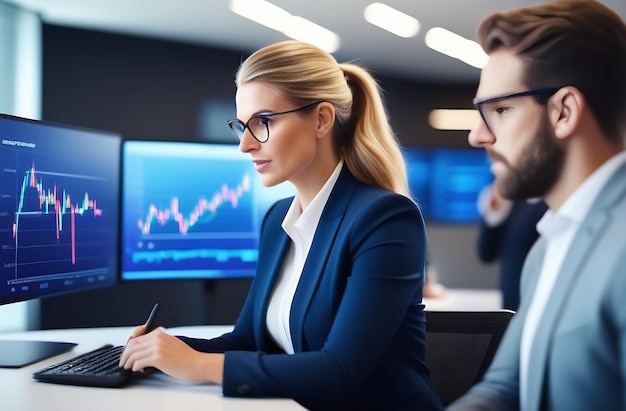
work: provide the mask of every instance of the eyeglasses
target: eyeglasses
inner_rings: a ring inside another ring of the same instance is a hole
[[[498,116],[507,111],[510,107],[500,106],[489,108],[492,104],[508,99],[526,96],[542,96],[547,97],[545,101],[542,101],[542,105],[546,103],[548,98],[557,92],[562,87],[542,87],[519,92],[512,93],[484,99],[474,99],[474,105],[480,114],[488,130],[493,134],[493,125],[497,124]]]
[[[297,112],[310,108],[320,103],[320,101],[317,101],[298,108],[286,111],[260,114],[253,116],[245,123],[238,119],[233,119],[228,121],[228,125],[232,131],[236,139],[240,142],[243,137],[246,127],[258,142],[263,143],[267,142],[269,138],[269,128],[270,118],[275,116]]]

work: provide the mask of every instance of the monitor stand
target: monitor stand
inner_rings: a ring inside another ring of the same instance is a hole
[[[0,340],[0,368],[20,368],[48,358],[68,351],[77,345],[76,343],[44,341],[22,340]]]

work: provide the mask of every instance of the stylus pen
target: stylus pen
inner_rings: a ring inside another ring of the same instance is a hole
[[[160,307],[160,303],[156,302],[158,303],[155,303],[151,311],[145,324],[145,329],[144,334],[146,334],[153,330],[155,320]]]

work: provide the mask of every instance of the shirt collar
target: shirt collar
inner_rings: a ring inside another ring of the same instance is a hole
[[[340,160],[333,172],[320,190],[303,213],[299,200],[296,194],[284,219],[282,225],[283,229],[292,237],[293,229],[303,232],[314,233],[315,229],[334,186],[338,178],[344,163],[343,160]]]
[[[581,224],[601,191],[608,182],[611,177],[622,164],[626,163],[626,151],[622,151],[608,160],[588,177],[565,202],[558,210],[554,211],[549,209],[537,225],[537,230],[543,235],[554,230],[566,221],[577,224]]]
[[[601,191],[608,182],[611,177],[622,164],[626,162],[626,150],[612,157],[589,176],[583,183],[566,201],[558,211],[558,212],[568,216],[578,222],[582,222]]]

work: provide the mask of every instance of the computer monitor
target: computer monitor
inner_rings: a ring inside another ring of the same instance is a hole
[[[490,170],[491,162],[484,149],[447,149],[441,148],[432,150],[431,157],[431,173],[430,208],[429,219],[434,222],[458,224],[469,224],[478,222],[481,217],[478,211],[477,202],[481,190],[492,182],[493,178]]]
[[[402,149],[406,165],[410,190],[412,195],[419,205],[426,221],[432,223],[455,224],[466,224],[475,223],[480,220],[477,205],[478,197],[481,190],[493,181],[493,177],[490,171],[491,162],[486,154],[485,150],[469,148],[421,148],[407,147]]]
[[[236,144],[218,144],[188,141],[164,141],[126,140],[123,144],[122,252],[121,269],[122,280],[164,280],[250,278],[254,276],[257,262],[260,227],[266,211],[278,199],[293,196],[296,191],[289,182],[268,188],[262,185],[249,155],[240,152]]]
[[[119,276],[119,216],[121,137],[117,134],[25,119],[7,115],[0,115],[0,161],[2,168],[0,175],[0,230],[2,265],[0,269],[0,304],[5,304],[92,289],[112,286],[117,283]],[[0,341],[0,367],[22,366],[71,348],[71,343],[23,341]]]
[[[431,150],[424,148],[411,148],[403,147],[402,152],[405,162],[410,192],[412,197],[418,203],[424,219],[429,219],[430,207],[431,173]]]

